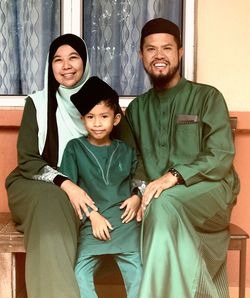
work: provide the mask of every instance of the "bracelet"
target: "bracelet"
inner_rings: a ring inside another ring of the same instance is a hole
[[[172,168],[170,168],[169,171],[171,174],[177,178],[177,184],[183,184],[184,182],[184,180],[181,175],[176,169]]]

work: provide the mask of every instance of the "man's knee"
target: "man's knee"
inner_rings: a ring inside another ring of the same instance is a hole
[[[153,228],[158,230],[167,226],[169,230],[171,227],[176,228],[177,224],[178,224],[178,220],[180,217],[180,213],[183,212],[183,208],[177,200],[173,198],[168,198],[165,196],[161,196],[160,198],[156,199],[153,200],[148,208],[145,218],[145,226],[149,225],[152,229]]]

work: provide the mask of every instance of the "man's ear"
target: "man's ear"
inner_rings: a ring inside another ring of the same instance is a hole
[[[114,123],[113,124],[114,126],[118,125],[121,119],[121,114],[119,113],[117,113],[114,118]]]
[[[139,52],[139,58],[142,60],[143,55],[141,49]]]
[[[178,51],[179,56],[179,60],[181,60],[184,54],[184,50],[182,46]]]

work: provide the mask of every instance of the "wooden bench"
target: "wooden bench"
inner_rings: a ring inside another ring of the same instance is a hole
[[[15,225],[11,218],[10,213],[0,213],[0,298],[24,298],[27,296],[21,287],[20,294],[19,293],[19,287],[17,287],[17,254],[21,253],[25,253],[23,234],[16,231]],[[230,241],[229,250],[239,251],[239,298],[245,298],[245,289],[246,267],[246,247],[249,236],[246,231],[245,231],[238,226],[230,223]],[[237,117],[231,117],[231,126],[234,135],[237,124]],[[123,284],[119,271],[117,270],[116,278],[111,283]],[[110,278],[103,278],[97,281],[108,284],[110,283]],[[123,294],[119,295],[120,298],[125,297],[124,290]]]
[[[11,215],[8,213],[0,213],[0,282],[0,297],[7,298],[12,298],[21,297],[17,288],[16,283],[16,253],[25,253],[23,234],[16,231],[15,225],[11,218]],[[229,250],[235,250],[239,251],[239,298],[245,298],[245,287],[246,265],[246,241],[250,236],[242,229],[238,226],[230,223],[230,241]],[[20,289],[22,294],[24,289]]]
[[[230,226],[230,239],[229,250],[239,251],[239,298],[245,298],[245,291],[246,271],[246,257],[247,239],[249,238],[249,234],[237,225],[231,223]]]
[[[17,275],[18,268],[17,263],[17,256],[20,256],[20,252],[24,255],[25,251],[24,244],[24,238],[23,234],[17,231],[15,224],[12,219],[10,213],[0,213],[0,298],[25,298],[27,297],[25,289],[24,280],[24,276],[22,276],[22,280],[18,284]],[[104,274],[100,272],[96,279],[98,297],[110,297],[108,293],[101,293],[105,291],[105,285],[108,286],[108,290],[113,287],[112,293],[113,291],[116,297],[125,298],[126,296],[125,290],[122,286],[123,282],[121,275],[115,263],[113,267],[111,263],[112,273],[108,274]],[[106,263],[111,261],[107,258]],[[24,275],[24,272],[21,273]]]
[[[16,267],[16,253],[25,253],[24,242],[24,238],[22,233],[17,232],[14,222],[13,222],[9,213],[0,213],[0,274],[0,297],[7,298],[14,298],[18,297],[17,293],[17,289],[16,284],[17,286],[16,278],[17,274]]]

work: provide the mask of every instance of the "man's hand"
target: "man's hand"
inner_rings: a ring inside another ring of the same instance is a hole
[[[83,217],[82,215],[82,211],[84,212],[87,217],[89,217],[89,212],[87,206],[89,206],[92,210],[97,211],[98,209],[93,201],[88,195],[85,191],[71,181],[69,180],[65,180],[61,185],[61,187],[66,193],[77,215],[78,215],[81,221]]]
[[[109,221],[99,213],[96,211],[91,211],[90,214],[89,218],[91,222],[92,228],[92,232],[95,238],[102,240],[109,240],[111,239],[110,230],[113,230],[113,228]]]
[[[161,177],[153,181],[148,184],[143,195],[142,202],[141,207],[142,205],[141,214],[142,212],[141,217],[143,217],[144,213],[144,211],[149,204],[152,199],[155,198],[157,199],[163,191],[172,187],[176,185],[178,181],[177,177],[176,177],[169,172],[167,173]],[[136,217],[140,219],[140,214]]]
[[[139,222],[143,221],[142,220],[143,214],[142,208],[143,209],[142,205],[141,205],[137,212],[136,216],[136,220]]]
[[[125,209],[125,210],[121,217],[122,221],[122,223],[127,223],[129,222],[136,217],[137,212],[140,206],[141,200],[138,195],[132,195],[131,197],[127,199],[121,204],[120,209],[126,208]]]

